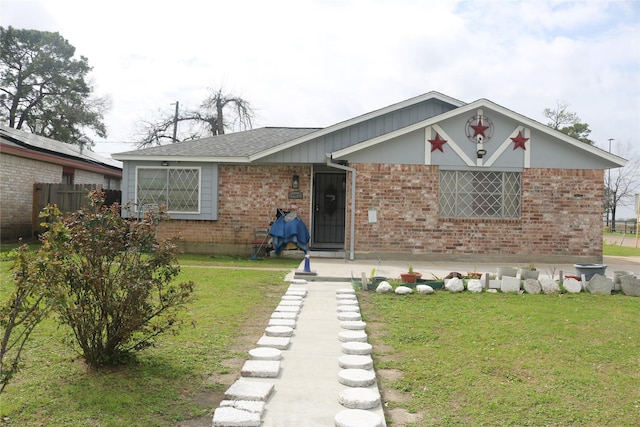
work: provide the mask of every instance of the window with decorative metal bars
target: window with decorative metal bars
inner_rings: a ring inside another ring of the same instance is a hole
[[[200,209],[200,168],[137,168],[136,198],[139,211],[141,206],[150,205],[164,205],[169,212],[192,213],[199,213]]]
[[[440,171],[439,208],[439,216],[447,218],[519,218],[521,209],[520,199],[521,189],[521,174],[513,172],[454,171]]]

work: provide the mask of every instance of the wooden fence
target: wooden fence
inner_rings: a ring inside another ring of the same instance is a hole
[[[59,210],[64,213],[76,211],[81,209],[90,205],[87,196],[89,192],[94,189],[100,189],[102,185],[94,184],[72,184],[34,183],[33,199],[32,226],[33,235],[41,231],[39,214],[46,205],[57,205]],[[109,205],[115,202],[121,203],[121,190],[103,190],[105,193],[105,204]]]

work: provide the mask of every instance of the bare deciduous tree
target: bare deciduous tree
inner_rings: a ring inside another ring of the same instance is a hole
[[[223,88],[211,89],[211,93],[196,110],[186,109],[175,114],[165,114],[157,121],[145,121],[137,143],[140,148],[157,145],[161,145],[165,142],[176,142],[196,139],[204,137],[224,134],[226,130],[235,129],[245,130],[251,128],[255,116],[253,108],[249,102],[243,98],[232,94],[225,93]],[[180,124],[187,124],[186,129],[180,125],[180,138],[174,139],[174,127]]]
[[[632,152],[628,144],[618,148],[618,156],[629,159],[626,167],[611,170],[610,173],[605,174],[605,210],[611,214],[611,229],[615,232],[616,211],[619,206],[628,206],[634,203],[636,194],[640,191],[640,158]]]

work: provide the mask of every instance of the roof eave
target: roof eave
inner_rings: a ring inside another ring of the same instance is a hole
[[[114,159],[122,161],[140,161],[151,162],[156,161],[160,162],[164,161],[171,162],[193,162],[216,163],[250,163],[250,159],[245,156],[223,157],[211,157],[191,156],[169,155],[153,155],[119,154],[112,154]]]

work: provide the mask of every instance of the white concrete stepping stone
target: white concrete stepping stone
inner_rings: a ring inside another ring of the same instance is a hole
[[[341,331],[338,335],[339,340],[342,342],[367,342],[368,338],[367,333],[361,330],[344,330],[346,331]]]
[[[268,360],[246,360],[241,369],[241,375],[245,377],[270,378],[277,377],[280,371],[280,361]]]
[[[304,284],[308,283],[306,279],[294,279],[289,282],[292,284]]]
[[[271,337],[289,337],[293,335],[293,328],[286,326],[268,326],[265,330],[265,335]]]
[[[289,319],[271,318],[268,323],[268,326],[286,326],[290,327],[294,329],[296,328],[296,320],[294,319]]]
[[[285,295],[280,299],[284,300],[293,301],[303,301],[303,297],[302,296],[290,295]]]
[[[298,313],[294,312],[285,312],[277,311],[273,313],[272,312],[271,319],[293,319],[293,320],[297,319]]]
[[[288,291],[283,295],[286,296],[299,296],[304,298],[307,294],[306,291]]]
[[[353,330],[364,330],[366,327],[366,322],[364,322],[360,320],[361,321],[342,321],[340,326],[344,329]]]
[[[286,337],[276,337],[262,336],[258,341],[256,345],[259,347],[270,347],[282,350],[288,349],[290,342],[290,338]]]
[[[334,419],[335,423],[335,427],[384,427],[384,422],[381,416],[374,412],[360,409],[346,409],[337,413]]]
[[[284,312],[299,313],[299,312],[301,308],[298,306],[278,305],[275,309],[276,312]]]
[[[354,341],[350,342],[346,342],[342,344],[342,349],[343,353],[353,355],[367,355],[371,354],[373,348],[371,344],[362,342],[357,342]]]
[[[339,364],[340,368],[345,369],[373,369],[373,362],[372,358],[368,355],[350,355],[344,355],[339,358]]]
[[[351,369],[345,369],[341,370],[338,374],[338,379],[341,384],[352,387],[366,387],[375,384],[375,373],[373,370],[355,369]]]
[[[274,384],[271,383],[254,381],[239,379],[229,387],[225,393],[225,398],[231,400],[266,401],[274,388]]]
[[[264,411],[265,407],[265,402],[259,401],[230,400],[224,400],[220,402],[220,407],[232,407],[241,410],[256,413],[262,415]]]
[[[337,308],[337,312],[339,313],[348,312],[352,312],[359,313],[360,311],[359,306],[349,305],[339,305]]]
[[[357,300],[355,299],[350,299],[344,300],[346,299],[342,299],[337,301],[337,305],[340,306],[358,306],[359,304]]]
[[[337,294],[336,297],[337,300],[357,300],[357,298],[355,294]]]
[[[339,403],[347,408],[354,409],[372,409],[380,405],[380,395],[378,391],[370,388],[356,387],[351,387],[342,391],[339,395],[338,399]]]
[[[355,294],[355,290],[352,288],[340,288],[336,290],[337,295],[338,294]]]
[[[280,301],[279,306],[290,306],[301,307],[303,304],[303,300],[284,300],[284,299]]]
[[[282,360],[282,351],[279,349],[268,347],[259,347],[253,349],[248,352],[251,359],[256,360]]]
[[[220,407],[215,410],[213,418],[213,427],[259,427],[261,424],[261,418],[260,414],[231,407],[226,406],[224,407]]]
[[[360,313],[354,312],[341,312],[339,313],[338,314],[338,319],[342,321],[357,321],[361,320],[361,316]]]

